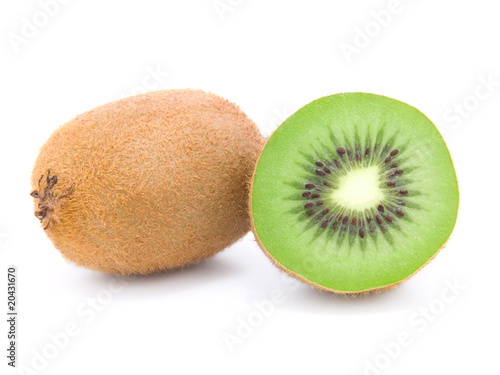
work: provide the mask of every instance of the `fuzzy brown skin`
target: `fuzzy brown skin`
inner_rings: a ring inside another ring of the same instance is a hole
[[[213,94],[197,90],[169,90],[149,93],[110,103],[80,115],[57,129],[42,147],[32,172],[32,184],[36,215],[57,249],[70,261],[94,270],[119,274],[147,274],[183,266],[211,256],[233,243],[249,231],[250,223],[248,209],[248,182],[265,141],[255,125],[237,106]]]
[[[309,285],[317,289],[321,292],[331,292],[339,295],[353,297],[383,292],[387,290],[395,288],[412,277],[432,261],[436,256],[446,245],[446,243],[423,265],[417,270],[415,272],[404,279],[394,283],[387,285],[375,288],[358,291],[342,291],[331,289],[315,283],[312,281],[290,270],[285,267],[274,258],[267,250],[260,240],[260,239],[255,228],[252,209],[252,191],[254,180],[255,172],[260,155],[255,164],[248,190],[249,190],[248,211],[250,212],[251,228],[257,243],[263,252],[267,257],[277,268],[299,281]]]

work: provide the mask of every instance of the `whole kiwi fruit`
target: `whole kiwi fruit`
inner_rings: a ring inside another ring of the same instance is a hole
[[[249,231],[248,192],[250,179],[264,140],[254,123],[235,105],[214,94],[196,90],[164,90],[126,98],[96,108],[80,115],[58,128],[41,148],[32,173],[32,193],[36,215],[51,241],[67,260],[91,269],[116,274],[147,274],[183,266],[211,256],[233,243]]]
[[[320,98],[300,109],[286,120],[269,138],[256,165],[251,192],[251,205],[254,233],[261,247],[274,264],[292,276],[319,289],[345,294],[356,294],[387,289],[402,283],[428,263],[445,244],[453,230],[458,213],[459,195],[457,180],[451,157],[444,140],[435,126],[424,114],[407,104],[382,96],[363,93],[344,93]]]

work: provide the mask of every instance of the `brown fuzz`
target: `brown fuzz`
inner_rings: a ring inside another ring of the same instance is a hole
[[[41,148],[32,173],[32,183],[36,214],[49,237],[65,258],[79,265],[105,272],[121,274],[147,274],[184,266],[212,256],[245,235],[251,227],[248,206],[249,187],[255,165],[265,142],[254,123],[235,105],[216,95],[198,90],[164,90],[131,97],[101,106],[80,115],[58,128]],[[41,179],[50,168],[51,174]]]

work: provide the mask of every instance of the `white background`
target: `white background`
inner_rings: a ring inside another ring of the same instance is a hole
[[[19,325],[18,364],[25,367],[21,372],[6,369],[7,325],[4,318],[0,332],[0,373],[61,374],[256,374],[445,374],[499,373],[498,272],[500,249],[497,241],[499,204],[496,181],[500,114],[500,4],[492,0],[459,1],[401,0],[396,7],[389,1],[266,1],[262,0],[138,1],[69,1],[44,11],[40,1],[2,1],[0,8],[0,249],[0,311],[6,311],[6,276],[8,264],[18,266]],[[402,286],[390,292],[353,299],[322,293],[280,275],[259,249],[251,235],[205,262],[184,270],[127,280],[127,284],[117,292],[114,277],[74,266],[64,260],[45,235],[33,213],[29,182],[31,169],[39,148],[58,125],[93,107],[144,90],[190,87],[213,91],[238,104],[267,136],[288,115],[315,98],[344,91],[362,91],[386,95],[413,105],[430,117],[446,138],[456,166],[461,192],[459,221],[447,246],[430,265]],[[54,351],[51,335],[60,336],[68,324],[76,326],[76,334]],[[264,318],[256,305],[278,293],[281,297]],[[239,342],[228,346],[226,338],[243,336]],[[257,327],[241,332],[248,320]],[[405,347],[396,341],[406,334]],[[52,357],[41,362],[39,355]],[[450,284],[460,285],[454,292]]]

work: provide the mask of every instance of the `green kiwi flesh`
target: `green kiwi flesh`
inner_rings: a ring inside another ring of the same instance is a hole
[[[251,207],[254,232],[261,248],[278,267],[301,280],[322,289],[342,293],[356,293],[385,289],[398,284],[407,279],[430,261],[447,241],[455,225],[458,210],[459,196],[456,174],[447,146],[434,124],[422,113],[410,105],[382,96],[364,93],[344,93],[321,98],[309,103],[287,119],[269,138],[257,163],[251,191]]]

